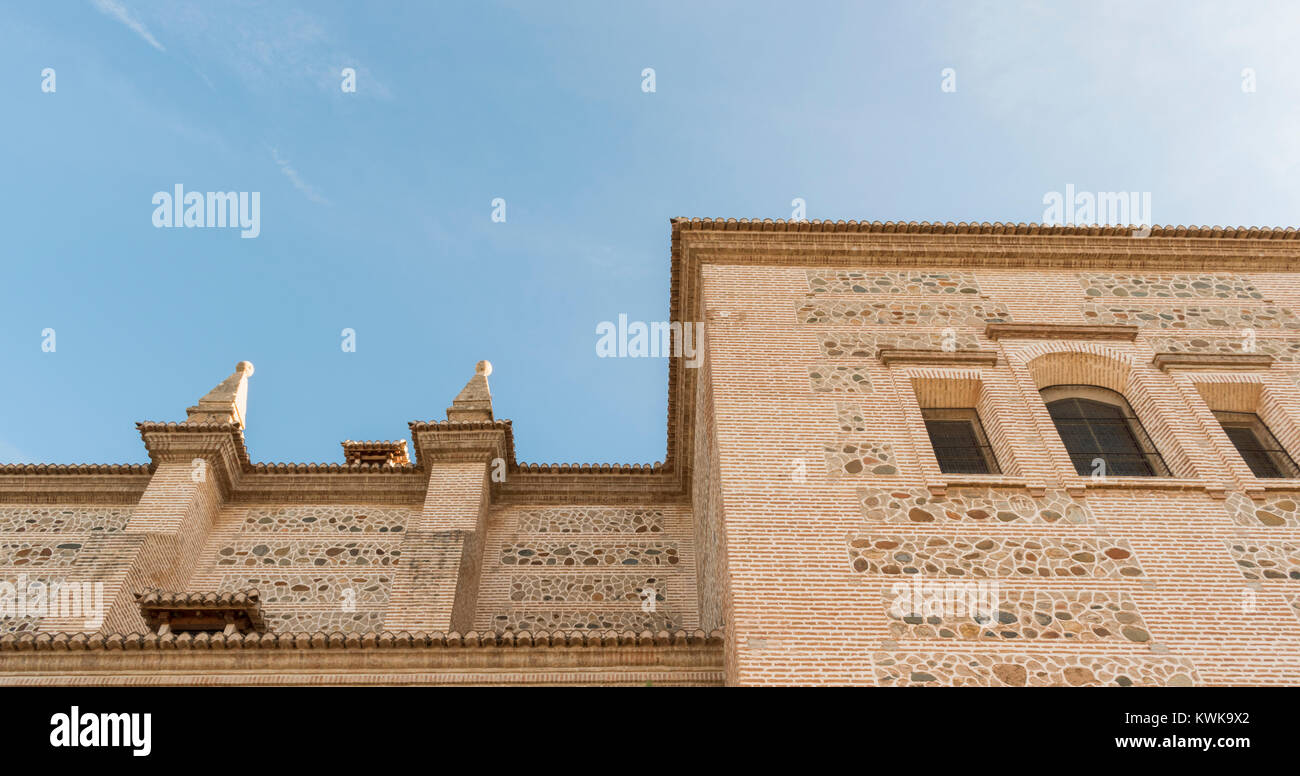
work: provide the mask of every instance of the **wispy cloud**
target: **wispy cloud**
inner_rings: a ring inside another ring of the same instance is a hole
[[[116,0],[91,0],[92,4],[101,12],[117,20],[135,32],[143,39],[159,51],[165,51],[164,47],[139,20],[135,19],[124,5]]]
[[[242,2],[217,8],[200,0],[170,0],[152,11],[152,19],[177,47],[188,50],[208,64],[222,67],[236,75],[250,89],[264,93],[309,86],[325,93],[340,95],[341,68],[351,67],[357,70],[357,92],[348,99],[371,98],[389,100],[393,93],[366,65],[366,52],[354,50],[356,43],[349,40],[347,26],[341,27],[336,21],[284,3]]]
[[[329,204],[327,200],[317,192],[315,188],[303,181],[296,169],[292,167],[288,160],[282,157],[276,148],[271,148],[271,152],[278,166],[291,183],[311,201],[321,204]]]

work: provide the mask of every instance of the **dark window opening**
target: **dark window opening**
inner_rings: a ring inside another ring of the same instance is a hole
[[[1252,413],[1215,411],[1214,415],[1222,425],[1225,432],[1249,467],[1257,478],[1300,478],[1300,469],[1258,416]]]
[[[1053,386],[1041,392],[1052,420],[1078,474],[1085,476],[1096,474],[1111,476],[1169,476],[1168,468],[1138,419],[1122,396],[1114,391],[1093,386]]]
[[[935,456],[943,473],[962,474],[1000,474],[997,462],[975,409],[923,409],[922,413]]]

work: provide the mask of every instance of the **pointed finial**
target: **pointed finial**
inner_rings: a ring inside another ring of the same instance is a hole
[[[493,421],[491,395],[487,378],[492,372],[492,364],[488,361],[484,360],[477,362],[474,375],[467,383],[447,410],[447,420],[452,421]]]
[[[235,365],[235,371],[200,399],[197,405],[187,408],[187,423],[211,422],[220,423],[234,423],[243,428],[245,424],[247,397],[247,380],[254,372],[253,363],[246,361],[242,361]]]

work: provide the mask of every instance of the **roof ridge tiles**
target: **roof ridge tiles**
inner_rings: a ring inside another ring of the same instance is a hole
[[[762,231],[892,233],[925,234],[1002,234],[1068,236],[1117,236],[1130,237],[1133,229],[1146,229],[1146,225],[1078,225],[996,222],[963,222],[823,220],[752,219],[677,217],[669,220],[674,230],[712,230],[735,231],[743,229],[756,229]],[[1149,237],[1290,240],[1300,239],[1296,227],[1160,225],[1152,225]]]
[[[664,470],[664,462],[643,463],[538,463],[518,462],[518,470],[529,473],[563,474],[567,473],[630,474],[659,473]]]
[[[150,470],[150,464],[97,464],[89,463],[67,464],[43,463],[6,463],[0,465],[0,473],[9,474],[147,474]]]

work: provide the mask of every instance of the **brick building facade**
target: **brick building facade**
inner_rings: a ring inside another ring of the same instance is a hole
[[[0,684],[552,683],[707,684],[1289,684],[1300,678],[1300,476],[1291,457],[1300,455],[1300,243],[1293,229],[1156,228],[1144,239],[1120,228],[989,225],[674,220],[670,320],[704,324],[704,359],[695,369],[670,361],[666,461],[653,466],[537,465],[515,461],[512,422],[494,418],[485,362],[438,422],[411,422],[408,442],[343,442],[347,464],[254,464],[242,441],[252,366],[244,362],[176,423],[139,423],[149,465],[0,466],[0,579],[102,584],[104,621],[10,608],[0,624]],[[962,610],[970,594],[994,601],[988,609]]]

